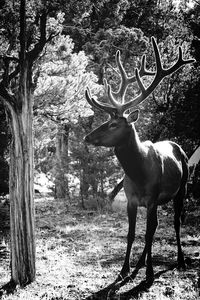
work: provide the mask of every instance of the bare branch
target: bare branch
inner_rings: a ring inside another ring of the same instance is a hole
[[[47,14],[44,8],[40,17],[40,37],[39,42],[35,44],[34,48],[30,51],[28,53],[28,58],[32,61],[34,61],[39,55],[42,51],[47,41],[46,36],[46,30]]]
[[[4,60],[5,61],[10,61],[19,62],[19,58],[18,58],[14,56],[4,55],[0,55],[0,59]]]

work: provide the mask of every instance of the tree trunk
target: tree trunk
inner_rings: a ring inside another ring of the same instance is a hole
[[[35,276],[35,245],[34,212],[33,189],[33,154],[32,131],[32,114],[30,111],[31,107],[24,105],[20,114],[12,110],[12,141],[10,151],[10,211],[11,219],[10,217],[11,227],[11,277],[15,284],[19,284],[22,286],[34,280]]]
[[[69,125],[65,124],[65,125],[60,127],[57,134],[56,149],[56,165],[55,184],[56,198],[68,198],[69,196],[69,190],[67,174],[68,174],[68,165],[69,161],[68,156],[68,146],[69,132],[70,128]]]
[[[7,109],[10,120],[12,139],[10,147],[9,191],[10,193],[10,218],[11,240],[11,281],[16,285],[23,286],[31,282],[35,279],[35,235],[34,212],[33,185],[33,148],[32,125],[32,96],[30,90],[30,80],[28,78],[31,73],[28,64],[24,68],[24,73],[20,83],[21,87],[19,94],[17,96],[17,104],[11,104],[5,97],[4,102]]]
[[[37,39],[34,39],[30,30],[31,24],[27,27],[26,9],[29,11],[30,6],[26,7],[26,0],[21,0],[19,3],[19,32],[10,39],[5,39],[8,43],[7,51],[3,51],[6,59],[5,64],[1,64],[1,68],[0,97],[8,113],[11,128],[12,136],[10,151],[10,174],[9,181],[10,203],[11,250],[11,284],[23,286],[31,282],[35,279],[35,235],[34,212],[33,187],[33,153],[32,120],[33,116],[32,107],[32,74],[33,64],[43,49],[47,41],[46,32],[47,13],[44,8],[36,13],[38,17],[38,33],[35,27]],[[18,57],[12,56],[13,52],[18,53]],[[12,51],[17,48],[19,51]],[[18,26],[18,21],[15,25]]]

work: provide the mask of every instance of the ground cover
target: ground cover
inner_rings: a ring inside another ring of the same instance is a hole
[[[199,206],[188,212],[182,231],[182,242],[187,264],[187,271],[178,271],[175,266],[176,260],[176,243],[173,225],[173,216],[170,209],[159,209],[159,226],[155,235],[153,250],[153,257],[155,276],[155,282],[150,286],[141,285],[145,277],[145,269],[141,270],[134,282],[129,283],[115,294],[110,296],[101,290],[114,281],[120,270],[124,257],[126,245],[126,238],[128,225],[125,210],[114,211],[110,209],[103,211],[84,210],[72,205],[67,205],[66,201],[46,198],[36,199],[36,239],[37,259],[36,264],[37,272],[35,282],[22,289],[18,287],[13,294],[1,294],[2,300],[32,299],[36,300],[43,299],[59,300],[92,299],[115,299],[164,300],[168,299],[181,300],[190,300],[199,299],[200,253]],[[1,232],[0,249],[0,288],[10,280],[9,267],[9,233],[8,228]],[[146,210],[141,208],[137,217],[136,238],[133,248],[133,268],[142,251],[144,243],[145,223]]]

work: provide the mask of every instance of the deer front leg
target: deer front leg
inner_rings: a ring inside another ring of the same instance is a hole
[[[135,230],[137,211],[137,205],[128,202],[127,208],[128,216],[129,227],[128,231],[127,240],[127,245],[125,258],[123,266],[119,276],[118,275],[118,280],[120,280],[124,278],[129,274],[130,270],[130,255],[133,242],[135,238]]]
[[[134,271],[131,273],[130,278],[132,280],[135,278],[138,273],[138,272],[143,266],[147,265],[146,270],[146,281],[150,283],[154,280],[154,275],[152,263],[152,253],[151,255],[152,247],[153,237],[156,230],[158,224],[157,217],[157,206],[151,206],[147,208],[147,222],[145,240],[145,246],[141,256],[135,267]]]

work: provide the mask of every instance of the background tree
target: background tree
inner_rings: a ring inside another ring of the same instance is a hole
[[[38,84],[35,93],[35,117],[36,147],[38,153],[45,147],[53,149],[54,153],[50,152],[52,161],[47,171],[51,172],[55,182],[56,197],[61,198],[65,198],[69,196],[68,182],[69,166],[70,161],[69,152],[69,140],[71,133],[77,125],[80,119],[85,117],[92,112],[85,100],[84,92],[87,85],[90,85],[95,92],[101,89],[95,82],[97,77],[91,72],[87,72],[86,68],[88,63],[88,59],[83,52],[73,53],[73,44],[71,40],[68,36],[58,36],[46,49],[44,58],[41,62],[38,79]],[[36,156],[36,168],[43,170],[44,160],[49,163],[49,155],[43,154],[38,160]],[[52,132],[50,135],[47,135],[44,129],[50,127]],[[77,147],[80,147],[81,141],[78,140]],[[78,126],[80,131],[81,124]],[[43,139],[45,135],[47,139]],[[79,139],[83,140],[83,136]]]
[[[104,189],[108,176],[109,170],[113,170],[112,163],[112,152],[104,149],[94,150],[90,149],[83,141],[83,136],[90,130],[93,123],[96,124],[98,119],[103,117],[98,111],[97,120],[92,117],[93,113],[86,102],[84,94],[86,85],[90,85],[96,94],[100,90],[100,86],[95,83],[97,79],[92,72],[87,72],[88,59],[82,51],[77,54],[73,52],[73,44],[68,36],[59,36],[45,49],[45,54],[37,71],[37,77],[38,84],[35,93],[35,106],[34,110],[35,118],[35,146],[36,169],[45,173],[50,172],[52,178],[55,183],[56,197],[61,198],[68,198],[69,194],[68,185],[68,177],[71,175],[80,179],[80,195],[83,207],[84,199],[87,199],[89,191],[94,195],[100,194],[104,193]],[[87,117],[88,114],[92,116]]]

